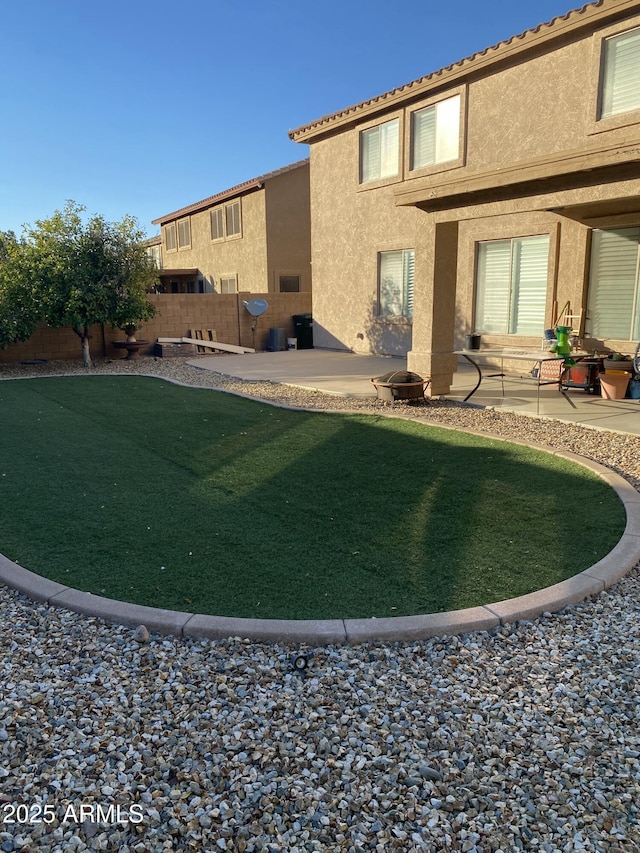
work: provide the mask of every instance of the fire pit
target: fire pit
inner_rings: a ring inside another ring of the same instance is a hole
[[[397,400],[412,401],[424,400],[426,388],[430,385],[430,380],[426,380],[414,373],[406,371],[395,371],[370,380],[376,389],[378,401],[389,402],[393,405]]]

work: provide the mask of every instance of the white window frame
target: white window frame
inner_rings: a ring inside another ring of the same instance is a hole
[[[413,317],[415,249],[401,249],[378,252],[378,318],[383,319],[395,318],[409,320]]]
[[[588,333],[591,337],[603,340],[615,340],[632,341],[640,339],[640,226],[610,229],[596,229],[591,234],[591,247],[587,303]]]
[[[640,110],[640,26],[602,39],[599,119],[607,119]]]
[[[401,151],[401,125],[399,116],[386,121],[360,130],[359,135],[359,184],[364,186],[382,182],[397,180],[400,175]]]
[[[447,92],[423,100],[412,105],[407,111],[404,133],[404,170],[408,177],[420,177],[461,168],[466,164],[466,137],[468,88],[466,84],[450,88]],[[430,115],[434,120],[436,149],[433,153],[433,158],[419,158],[417,153],[416,138],[421,120],[427,119]]]
[[[411,121],[410,171],[426,168],[440,164],[460,160],[460,145],[461,109],[462,99],[460,94],[457,94],[412,112]]]
[[[530,336],[541,336],[544,329],[549,276],[550,234],[525,236],[478,242],[476,252],[475,298],[475,331],[484,334]]]
[[[229,274],[221,275],[219,278],[220,294],[232,294],[238,292],[237,274]]]
[[[587,84],[590,91],[591,116],[587,131],[588,135],[596,135],[640,124],[640,106],[632,107],[633,99],[629,105],[631,109],[622,109],[620,104],[612,105],[610,89],[617,87],[615,77],[621,73],[621,69],[615,70],[612,63],[611,52],[621,43],[617,40],[633,35],[640,28],[638,25],[639,15],[632,25],[628,20],[615,23],[594,33],[592,37],[591,61]]]
[[[154,245],[146,248],[146,253],[148,257],[153,264],[157,269],[162,269],[162,258],[161,249],[160,245]]]

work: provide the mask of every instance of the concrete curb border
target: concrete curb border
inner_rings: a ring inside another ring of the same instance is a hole
[[[489,630],[497,626],[535,618],[546,612],[554,612],[606,590],[625,575],[640,562],[640,493],[620,475],[602,465],[577,454],[479,431],[450,427],[427,420],[389,412],[390,417],[409,419],[424,425],[464,432],[484,438],[531,447],[568,460],[587,468],[606,481],[618,495],[626,511],[626,525],[623,535],[612,551],[591,567],[565,581],[520,597],[456,611],[403,617],[322,620],[272,620],[214,616],[162,609],[118,601],[78,590],[50,580],[22,567],[0,554],[0,582],[36,601],[117,624],[134,627],[142,625],[161,634],[197,638],[220,639],[235,637],[259,641],[316,645],[375,642],[411,641],[439,636]],[[263,403],[272,401],[238,394]],[[304,411],[319,411],[287,406],[281,406]]]

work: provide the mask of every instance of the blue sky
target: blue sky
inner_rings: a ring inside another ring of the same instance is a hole
[[[285,0],[19,0],[3,7],[0,41],[0,229],[21,232],[23,224],[46,218],[70,198],[112,221],[131,213],[150,236],[158,231],[151,220],[254,177],[308,156],[308,147],[288,140],[287,131],[409,82],[581,5],[571,0],[492,0],[488,4],[470,0],[400,0],[323,0],[314,3]]]

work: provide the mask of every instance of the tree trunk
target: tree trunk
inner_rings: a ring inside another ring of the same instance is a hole
[[[83,335],[82,340],[82,346],[83,364],[85,368],[92,368],[92,363],[90,354],[89,335]]]
[[[88,327],[84,326],[82,329],[74,328],[74,332],[80,337],[81,341],[83,362],[83,366],[88,369],[93,367],[90,354],[90,337]]]

